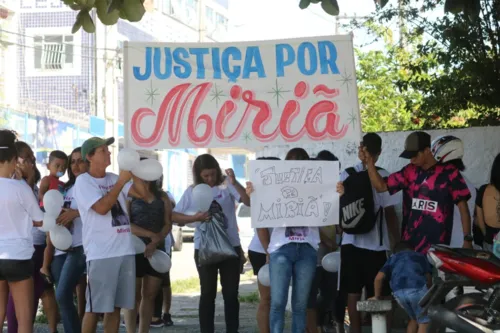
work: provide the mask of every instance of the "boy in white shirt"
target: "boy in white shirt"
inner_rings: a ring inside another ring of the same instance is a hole
[[[83,323],[82,332],[96,332],[98,314],[105,313],[105,332],[117,332],[119,328],[120,316],[120,308],[135,309],[135,251],[132,242],[129,219],[126,207],[127,196],[142,197],[143,189],[136,190],[136,186],[129,183],[133,175],[128,171],[121,171],[119,177],[115,174],[106,172],[106,168],[111,164],[108,146],[114,142],[114,138],[105,139],[94,137],[84,141],[81,149],[82,159],[89,164],[88,173],[83,174],[78,177],[75,184],[74,194],[83,225],[83,244],[87,262],[87,272],[88,280],[86,294],[87,304]]]

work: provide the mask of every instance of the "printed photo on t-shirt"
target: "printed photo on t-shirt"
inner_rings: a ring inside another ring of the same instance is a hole
[[[112,227],[116,227],[128,225],[130,224],[129,220],[127,216],[119,203],[118,202],[113,205],[113,206],[111,210],[112,220]]]
[[[71,199],[69,200],[65,200],[63,206],[64,209],[70,209],[71,205]],[[67,226],[66,227],[70,232],[73,236],[74,227],[74,223],[72,222]]]
[[[291,240],[305,240],[309,233],[309,228],[307,227],[287,227],[285,231],[285,237],[290,239]]]
[[[227,218],[222,209],[221,205],[215,200],[213,200],[209,209],[209,211],[210,215],[223,225],[224,229],[228,229],[228,222]]]

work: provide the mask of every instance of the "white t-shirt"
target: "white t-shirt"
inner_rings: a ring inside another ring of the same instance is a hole
[[[73,242],[71,247],[76,247],[81,246],[83,242],[82,239],[82,222],[80,217],[78,217],[73,220],[72,226],[68,229],[72,235]],[[74,192],[75,186],[73,186],[67,190],[64,199],[64,208],[69,208],[73,210],[77,210],[78,209],[76,201],[74,197]],[[67,253],[56,249],[54,255],[56,256]]]
[[[454,247],[461,248],[463,245],[464,236],[460,212],[458,206],[455,205],[454,210],[453,223],[452,234],[450,243],[450,247]],[[476,198],[476,188],[465,175],[461,173],[464,179],[471,194],[471,198],[467,202],[471,219],[471,224],[472,226],[474,215],[475,206]],[[472,234],[472,229],[469,233]]]
[[[37,227],[33,227],[32,230],[33,241],[33,245],[45,245],[46,243],[46,233],[42,231]],[[35,198],[38,202],[38,196],[39,190],[37,186],[35,186],[33,190],[34,196],[35,194]]]
[[[390,244],[387,223],[385,216],[382,222],[382,239],[383,237],[382,245],[380,245],[380,223],[377,221],[374,228],[368,233],[354,235],[345,233],[343,234],[342,245],[351,244],[359,248],[375,251],[385,251],[390,250]],[[382,206],[384,208],[400,204],[402,200],[402,193],[400,192],[391,196],[388,191],[380,193],[374,188],[372,187],[374,202],[374,210],[375,214]],[[364,167],[361,162],[353,167],[358,172],[363,171]],[[348,173],[344,170],[340,176],[340,180],[343,181],[349,177]],[[389,173],[385,170],[378,170],[379,174],[384,178],[389,176]]]
[[[228,182],[218,186],[212,187],[213,197],[220,205],[227,219],[227,232],[229,240],[234,247],[240,246],[240,242],[236,217],[235,207],[236,203],[240,201],[240,196],[234,186]],[[183,213],[194,210],[192,199],[192,191],[194,187],[190,186],[186,190],[177,204],[174,211],[179,213]],[[195,249],[199,249],[200,237],[199,225],[197,225],[194,235],[194,243]]]
[[[126,203],[128,193],[132,185],[131,183],[126,184],[118,197],[118,201],[108,213],[104,215],[100,215],[92,209],[93,205],[111,190],[118,180],[118,175],[108,172],[104,178],[95,178],[86,173],[79,176],[75,182],[73,195],[79,211],[83,227],[82,238],[87,261],[131,255],[135,254],[134,247],[132,241],[130,223]]]
[[[40,208],[31,188],[23,181],[5,178],[0,178],[0,209],[2,216],[0,220],[0,259],[21,260],[27,260],[31,259],[34,251],[32,231],[33,227],[33,221],[43,221],[45,215]]]
[[[254,235],[249,245],[248,250],[251,251],[264,254],[266,253],[264,248],[258,236],[257,231],[258,230],[254,229]],[[272,234],[273,228],[268,228],[270,236]]]
[[[280,247],[289,243],[308,243],[316,250],[318,249],[320,241],[319,231],[318,227],[279,227],[273,228],[268,249],[268,253],[271,253],[275,251],[280,248]]]

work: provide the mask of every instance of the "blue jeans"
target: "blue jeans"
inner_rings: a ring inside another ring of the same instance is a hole
[[[74,303],[74,294],[75,288],[83,275],[86,267],[86,260],[82,246],[74,248],[73,251],[60,255],[54,256],[51,268],[52,276],[56,285],[56,297],[59,307],[62,321],[65,332],[80,333],[81,331],[81,324],[77,309]]]
[[[425,285],[423,288],[415,288],[401,289],[393,292],[393,296],[399,304],[405,311],[411,319],[416,320],[418,324],[424,324],[430,321],[429,317],[427,315],[422,316],[422,309],[419,304],[420,300],[424,297],[428,289]]]
[[[317,251],[307,243],[288,243],[270,254],[270,271],[271,293],[270,320],[270,333],[282,333],[284,329],[285,311],[288,299],[288,294],[290,283],[290,279],[292,279],[292,333],[304,333],[306,326],[306,312],[309,294],[315,274],[317,262]]]

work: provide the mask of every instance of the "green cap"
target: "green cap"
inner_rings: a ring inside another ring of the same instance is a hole
[[[88,139],[82,144],[81,151],[82,159],[87,162],[87,154],[98,148],[102,146],[108,146],[114,143],[116,141],[113,137],[105,139],[97,137],[93,137]]]

